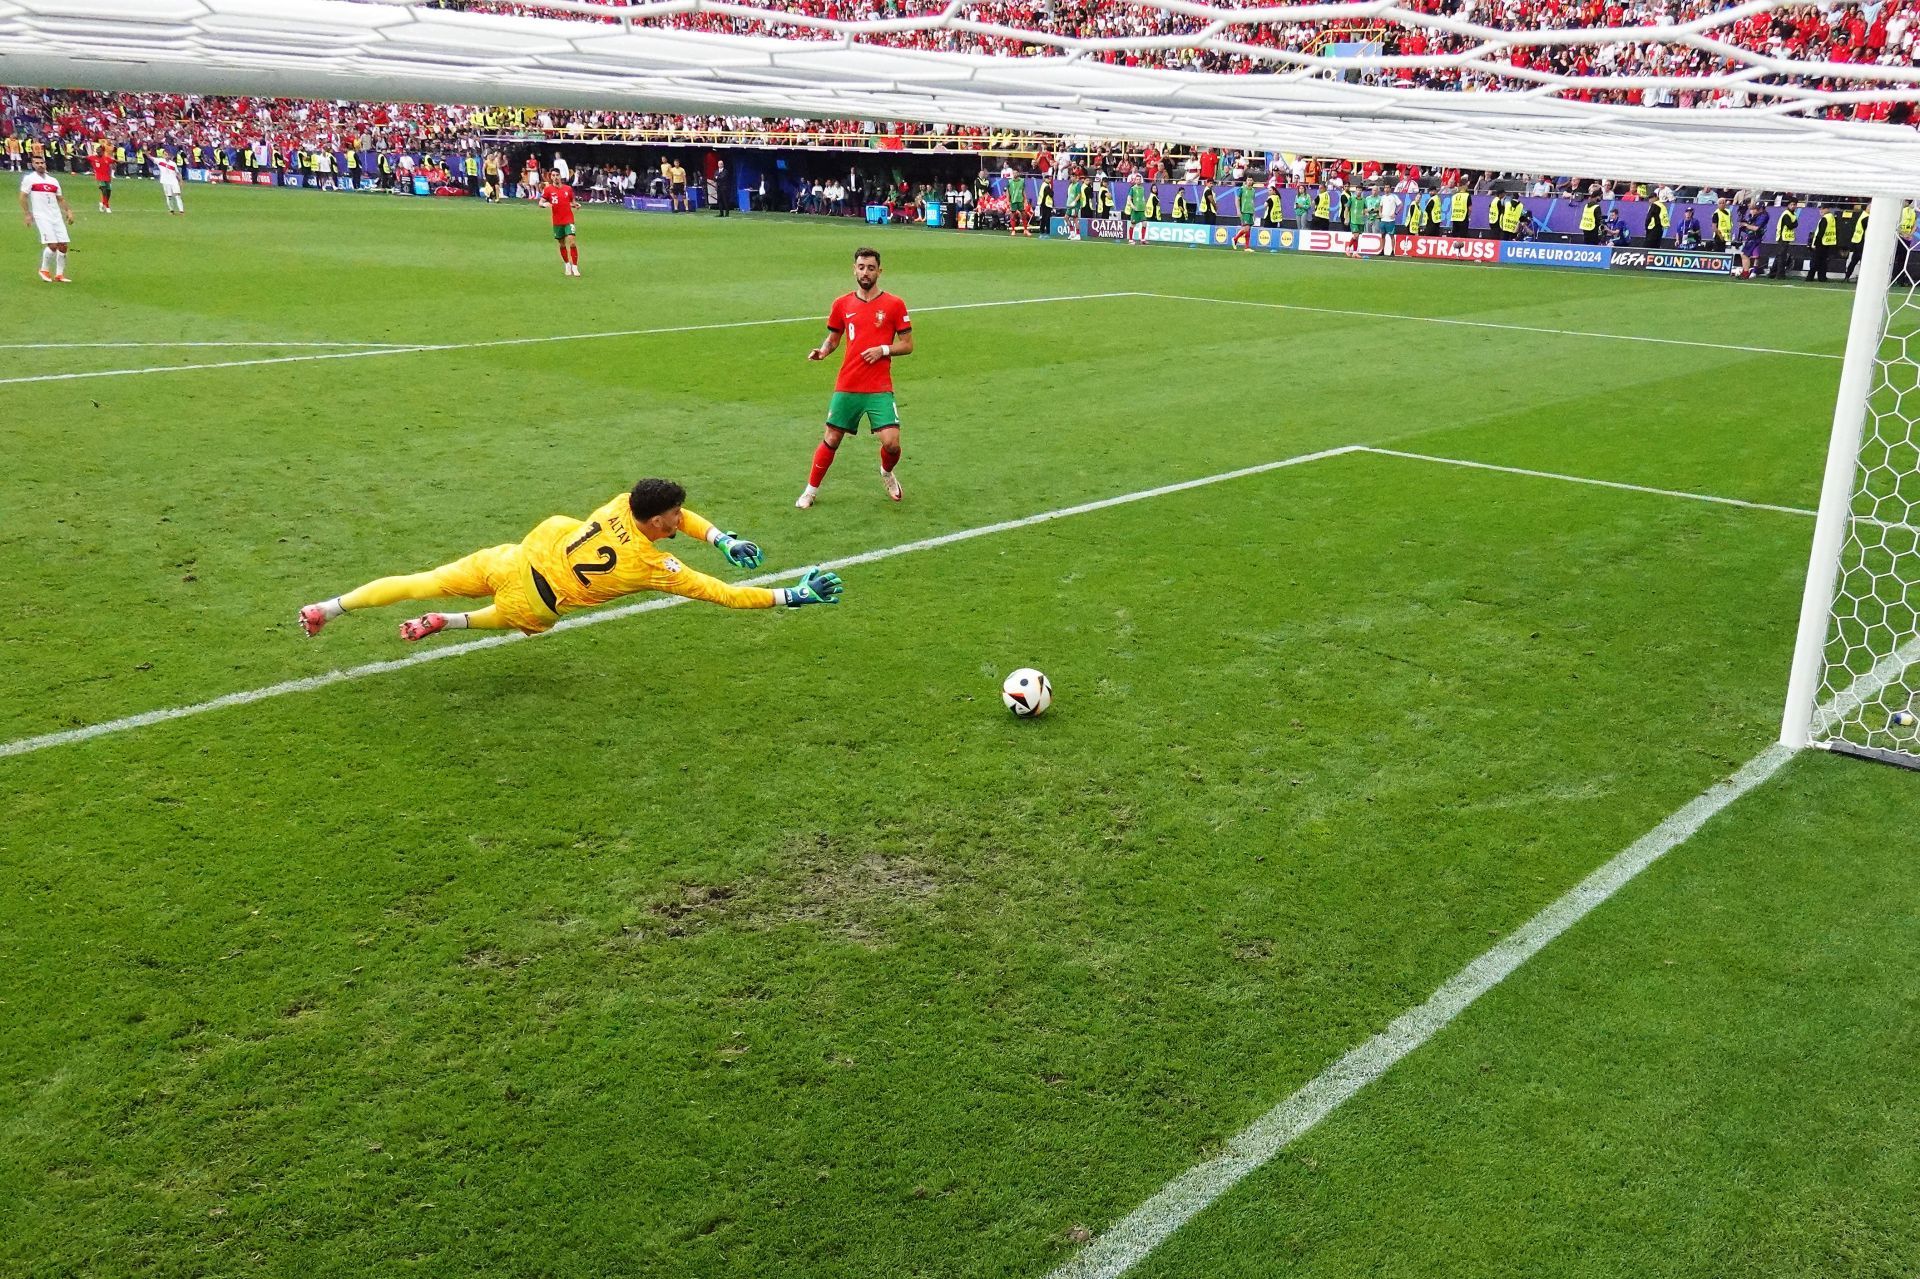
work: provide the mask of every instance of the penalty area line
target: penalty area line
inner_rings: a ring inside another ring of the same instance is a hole
[[[372,358],[432,352],[463,351],[570,342],[655,336],[814,322],[824,324],[821,314],[808,315],[596,332],[482,340],[456,343],[424,343],[322,353],[121,369],[68,372],[0,378],[0,386],[290,364],[291,363]],[[918,306],[910,308],[915,314],[1149,296],[1135,291],[1123,291]]]
[[[430,662],[496,648],[534,638],[514,632],[415,652],[408,655],[232,693],[194,704],[158,709],[91,725],[0,743],[0,758],[22,755],[199,715],[412,668]],[[1345,445],[1155,487],[823,561],[817,566],[827,569],[853,567],[1059,520],[1362,451],[1358,445]],[[687,598],[667,595],[619,606],[572,614],[558,622],[550,634],[592,626],[688,603]],[[793,576],[799,568],[759,574],[736,584],[749,586],[774,586]]]

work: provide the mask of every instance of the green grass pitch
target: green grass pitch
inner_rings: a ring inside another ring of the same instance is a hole
[[[0,1275],[1041,1276],[1770,741],[1776,730],[1812,524],[1804,515],[1354,452],[849,566],[844,604],[783,615],[679,607],[0,758]],[[428,567],[663,473],[786,570],[1354,443],[1800,509],[1816,502],[1848,296],[1682,279],[1047,243],[774,218],[699,219],[582,212],[582,280],[565,279],[538,209],[196,188],[184,220],[130,182],[110,219],[80,210],[71,288],[38,283],[30,234],[16,228],[0,291],[0,745],[405,656],[394,608],[300,636],[294,609],[380,574]],[[1742,800],[1142,1262],[1144,1276],[1895,1276],[1920,1268],[1917,1017],[1920,784],[1899,770],[1812,754]],[[867,437],[848,442],[813,511],[794,510],[832,376],[803,358],[864,241],[916,313],[917,354],[899,364],[906,502],[886,501]],[[1021,724],[998,705],[1000,675],[1030,663],[1055,681],[1053,712]]]

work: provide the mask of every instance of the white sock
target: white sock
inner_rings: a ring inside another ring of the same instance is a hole
[[[468,614],[464,613],[443,614],[446,620],[446,629],[467,629],[469,624],[468,619]]]
[[[809,482],[805,487],[804,494],[809,496],[818,495],[819,487]]]
[[[318,605],[327,619],[331,620],[340,616],[346,611],[339,598],[336,597],[322,602]]]
[[[66,267],[66,262],[67,254],[63,251],[56,251],[54,255],[56,275],[64,275]]]
[[[52,272],[54,254],[52,248],[43,248],[41,271]]]

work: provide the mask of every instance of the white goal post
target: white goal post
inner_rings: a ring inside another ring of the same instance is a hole
[[[1788,689],[1780,741],[1789,747],[1816,746],[1920,768],[1920,729],[1916,728],[1915,658],[1920,656],[1920,296],[1898,227],[1903,202],[1881,195],[1870,205]]]
[[[893,16],[861,20],[813,16],[764,0],[167,0],[0,0],[0,83],[82,88],[956,123],[1115,141],[1201,144],[1536,174],[1581,175],[1819,196],[1872,197],[1780,738],[1920,766],[1907,669],[1920,652],[1920,318],[1910,246],[1899,228],[1905,201],[1920,193],[1920,72],[1909,59],[1796,60],[1781,33],[1811,12],[1779,0],[1748,0],[1683,21],[1617,29],[1509,29],[1380,0],[1241,7],[1202,0],[1104,0],[1096,35],[1009,24],[1001,0],[894,0]],[[1840,0],[1817,11],[1828,22],[1861,7],[1861,0]]]

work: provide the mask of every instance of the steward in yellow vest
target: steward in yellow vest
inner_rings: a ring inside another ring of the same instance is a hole
[[[1784,278],[1788,263],[1794,255],[1799,222],[1798,201],[1789,203],[1780,210],[1775,224],[1771,241],[1767,248],[1768,257],[1767,272],[1769,278],[1778,279]]]
[[[1857,212],[1853,223],[1850,247],[1845,269],[1845,278],[1851,280],[1863,254],[1869,214],[1866,206],[1861,206]]]
[[[1806,278],[1810,281],[1815,280],[1826,281],[1828,277],[1830,255],[1839,242],[1839,227],[1836,212],[1827,208],[1822,213],[1811,240],[1812,251]]]
[[[1656,199],[1650,202],[1643,237],[1643,248],[1657,248],[1671,220],[1668,201]]]

